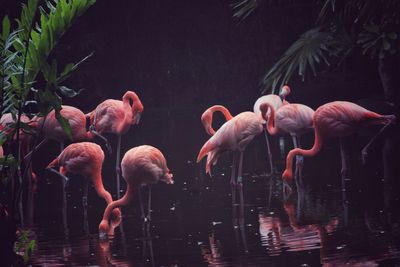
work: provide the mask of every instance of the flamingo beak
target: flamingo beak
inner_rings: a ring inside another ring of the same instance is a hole
[[[142,113],[141,115],[141,112],[137,112],[139,113],[136,113],[135,118],[135,124],[139,124],[141,117]]]

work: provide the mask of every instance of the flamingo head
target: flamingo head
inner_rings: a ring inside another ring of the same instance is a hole
[[[279,97],[280,95],[283,99],[287,98],[285,97],[291,93],[291,90],[289,86],[288,85],[284,85],[281,89],[280,94],[279,92]]]
[[[173,174],[169,172],[169,169],[168,171],[164,176],[160,178],[160,181],[162,181],[166,183],[167,184],[174,184],[173,175]]]
[[[133,123],[135,124],[139,124],[141,118],[142,112],[136,112],[134,115]]]
[[[268,121],[270,114],[270,107],[269,109],[270,105],[267,103],[263,103],[260,105],[260,109],[262,117],[264,120]]]
[[[211,136],[215,134],[215,130],[212,127],[211,122],[212,124],[212,113],[207,111],[204,112],[201,117],[201,121],[208,135],[209,134]]]
[[[106,239],[108,238],[109,226],[108,221],[103,219],[99,225],[99,238],[102,239]]]

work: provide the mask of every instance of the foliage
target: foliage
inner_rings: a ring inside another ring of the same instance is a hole
[[[339,59],[338,64],[344,60],[348,54],[359,49],[364,56],[368,54],[373,58],[382,58],[388,55],[393,55],[399,51],[400,47],[399,39],[400,19],[400,1],[396,0],[324,0],[320,6],[320,11],[317,17],[315,26],[301,35],[286,51],[280,59],[271,67],[262,80],[263,91],[271,90],[273,92],[291,79],[297,68],[298,74],[304,81],[309,67],[313,74],[317,74],[317,66],[322,62],[329,66],[328,57],[335,57]],[[271,1],[243,0],[233,6],[235,11],[234,17],[245,18],[266,2],[271,5]],[[316,1],[317,6],[322,1]]]
[[[39,6],[39,0],[28,0],[22,7],[21,15],[17,20],[14,28],[7,15],[2,20],[0,38],[0,95],[1,99],[0,110],[0,115],[11,112],[14,122],[6,126],[0,126],[0,146],[7,140],[14,141],[17,145],[16,149],[18,156],[7,155],[1,160],[2,166],[1,176],[13,177],[15,162],[17,170],[21,169],[20,144],[19,139],[20,129],[27,133],[34,132],[29,123],[22,123],[21,118],[24,106],[28,103],[35,102],[39,111],[38,116],[46,116],[50,110],[55,109],[56,117],[63,129],[70,138],[72,136],[70,126],[67,120],[60,115],[62,97],[72,97],[80,93],[62,84],[77,68],[80,64],[89,58],[92,54],[85,57],[77,63],[70,63],[60,67],[55,58],[49,60],[49,56],[64,34],[72,25],[88,8],[94,4],[96,0],[43,0],[44,6]],[[15,200],[21,196],[11,197]],[[17,171],[18,175],[25,172]]]
[[[15,243],[14,247],[14,251],[18,254],[23,256],[24,263],[28,262],[36,246],[36,240],[31,236],[33,236],[33,232],[29,230],[21,230],[20,235],[19,234],[18,239]]]

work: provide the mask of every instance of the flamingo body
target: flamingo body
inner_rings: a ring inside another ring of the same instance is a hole
[[[278,110],[276,112],[274,120],[275,127],[278,128],[278,131],[288,133],[294,135],[300,135],[309,131],[312,130],[313,126],[312,118],[314,113],[314,110],[307,106],[302,104],[288,104],[283,106]]]
[[[63,117],[68,121],[71,128],[72,137],[72,141],[75,142],[87,140],[91,140],[94,136],[94,135],[86,130],[86,118],[84,113],[80,109],[70,106],[63,105],[60,112]],[[43,133],[46,138],[54,140],[61,143],[69,139],[67,135],[64,131],[57,119],[55,115],[55,111],[53,110],[44,118],[38,119],[37,127],[38,131],[43,125]]]
[[[118,135],[125,134],[129,129],[131,125],[138,124],[140,119],[141,114],[143,111],[143,106],[140,100],[136,94],[131,91],[127,91],[122,98],[123,100],[108,99],[104,101],[97,106],[94,111],[89,114],[91,123],[94,127],[99,133],[105,133],[103,132],[113,133]],[[130,101],[132,101],[132,105],[131,107]]]
[[[205,155],[207,155],[206,173],[210,173],[212,165],[216,164],[218,158],[221,153],[227,150],[237,151],[238,150],[242,152],[253,139],[256,136],[262,133],[265,122],[261,117],[252,112],[242,112],[223,124],[218,130],[202,147],[197,158],[197,162],[200,162]]]

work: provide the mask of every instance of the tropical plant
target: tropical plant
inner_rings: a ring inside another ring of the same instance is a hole
[[[58,120],[67,135],[71,137],[71,130],[67,120],[60,115],[62,96],[72,97],[80,93],[72,89],[68,88],[62,84],[82,62],[89,58],[91,54],[76,63],[72,63],[59,67],[55,58],[49,62],[49,57],[54,48],[64,34],[76,20],[80,16],[91,6],[95,3],[95,0],[44,0],[45,6],[39,6],[39,0],[27,0],[27,4],[22,4],[22,9],[20,17],[17,21],[17,26],[14,30],[7,15],[2,20],[2,30],[0,36],[0,95],[1,99],[0,116],[6,113],[11,113],[15,123],[8,125],[0,131],[0,145],[9,140],[15,140],[17,156],[6,155],[2,161],[1,173],[3,177],[15,178],[17,172],[19,179],[19,187],[17,195],[12,197],[13,208],[20,197],[22,182],[22,173],[28,173],[21,170],[22,163],[20,153],[20,128],[28,133],[33,133],[29,123],[22,123],[21,118],[24,106],[28,103],[34,102],[37,106],[39,111],[38,116],[46,116],[50,110],[54,109]],[[16,169],[14,172],[10,171]]]
[[[330,65],[331,58],[337,58],[336,63],[340,64],[351,52],[360,50],[364,55],[368,54],[373,58],[383,59],[387,56],[391,56],[397,54],[400,48],[399,36],[400,22],[400,1],[394,0],[327,0],[323,1],[316,1],[316,5],[320,5],[320,10],[316,17],[316,23],[288,48],[284,54],[267,72],[262,80],[263,92],[269,90],[273,92],[292,79],[296,69],[299,76],[304,80],[309,67],[313,74],[317,76],[317,66],[321,68],[321,64]],[[242,19],[248,17],[263,4],[272,5],[273,1],[259,0],[242,0],[233,5],[235,18]],[[275,3],[285,1],[275,1]]]

